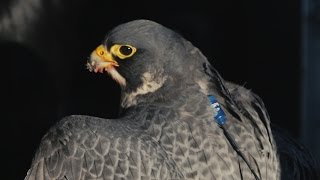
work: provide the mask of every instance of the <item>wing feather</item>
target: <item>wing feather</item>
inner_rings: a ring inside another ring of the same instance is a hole
[[[141,130],[129,127],[131,122],[124,120],[110,120],[80,115],[67,117],[62,120],[47,133],[44,137],[34,159],[31,167],[27,174],[25,180],[67,179],[77,180],[84,179],[112,179],[117,178],[136,179],[158,177],[163,176],[162,179],[167,179],[173,176],[170,164],[166,158],[166,154],[156,145],[150,137],[145,137]],[[156,173],[151,169],[161,169],[166,173],[162,175]]]

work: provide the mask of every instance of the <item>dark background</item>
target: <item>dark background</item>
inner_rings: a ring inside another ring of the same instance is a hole
[[[13,1],[1,1],[1,19],[0,26],[10,27],[0,29],[2,42],[0,49],[3,75],[2,79],[4,92],[1,99],[5,116],[1,123],[2,154],[6,167],[1,179],[23,179],[30,165],[34,153],[43,135],[59,118],[72,114],[83,114],[109,118],[116,117],[119,103],[120,88],[107,75],[90,73],[85,68],[86,59],[94,48],[99,45],[108,31],[114,26],[131,20],[144,18],[156,21],[180,33],[203,52],[226,80],[232,81],[251,89],[261,97],[265,103],[273,123],[283,128],[296,138],[301,138],[301,128],[303,116],[303,57],[301,2],[297,0],[243,1],[234,0],[226,1],[209,1],[205,2],[173,1],[109,1],[105,0],[37,1],[26,0],[22,3],[17,3]],[[16,23],[14,14],[25,13],[23,7],[35,13],[29,16],[25,15],[19,23],[8,26],[4,18]]]

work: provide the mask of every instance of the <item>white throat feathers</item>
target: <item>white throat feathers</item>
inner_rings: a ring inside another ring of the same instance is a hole
[[[137,98],[137,96],[155,92],[156,91],[162,87],[167,78],[168,77],[164,77],[158,78],[154,77],[151,73],[147,72],[142,75],[142,85],[135,90],[135,91],[128,93],[123,93],[121,99],[121,107],[123,108],[127,108],[131,106],[135,105],[138,103]]]

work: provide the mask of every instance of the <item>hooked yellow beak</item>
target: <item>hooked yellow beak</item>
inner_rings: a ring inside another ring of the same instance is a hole
[[[89,59],[87,63],[87,67],[89,70],[90,71],[98,72],[102,73],[105,70],[109,70],[107,69],[112,68],[115,66],[119,66],[118,64],[113,58],[111,53],[107,51],[104,45],[99,45],[91,54]]]

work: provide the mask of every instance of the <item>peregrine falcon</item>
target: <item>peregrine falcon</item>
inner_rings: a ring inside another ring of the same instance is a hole
[[[68,180],[99,179],[103,180],[116,179],[140,180],[145,179],[163,180],[182,179],[248,180],[252,179],[271,180],[280,179],[280,163],[274,138],[271,131],[269,117],[262,102],[259,97],[243,87],[224,81],[216,70],[198,48],[177,33],[164,26],[149,20],[135,20],[119,25],[109,32],[102,44],[91,53],[87,66],[90,71],[102,73],[106,72],[121,86],[121,113],[118,119],[109,119],[80,115],[73,115],[64,118],[51,128],[43,138],[25,180],[63,179]]]

